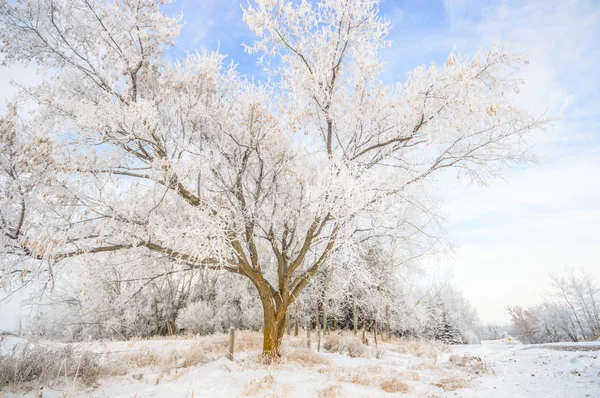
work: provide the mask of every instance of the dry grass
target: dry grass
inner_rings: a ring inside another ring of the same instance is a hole
[[[206,352],[207,342],[196,343],[184,349],[179,350],[173,349],[167,352],[162,352],[148,348],[127,352],[99,354],[91,352],[84,347],[75,345],[69,345],[62,347],[50,347],[41,344],[29,342],[29,343],[15,347],[11,352],[0,356],[0,388],[4,387],[19,388],[24,387],[26,383],[34,381],[40,385],[49,386],[59,385],[66,382],[83,386],[89,386],[95,384],[99,377],[118,376],[127,374],[141,368],[150,368],[163,374],[167,373],[173,369],[178,369],[201,365],[209,362]],[[252,344],[247,342],[253,340],[241,338],[244,348]]]
[[[339,333],[331,334],[325,337],[322,346],[326,351],[347,355],[353,358],[369,358],[373,357],[380,358],[383,354],[383,349],[378,347],[371,348],[363,344],[359,337],[347,332],[341,332]]]
[[[441,369],[437,365],[437,364],[430,361],[425,361],[412,366],[412,369],[417,370],[437,370]]]
[[[442,389],[445,391],[453,391],[464,388],[469,387],[470,383],[467,380],[451,377],[447,378],[444,378],[439,381],[433,385]]]
[[[483,373],[487,371],[487,367],[485,363],[481,358],[477,357],[469,356],[468,354],[460,355],[454,354],[449,357],[449,362],[454,365],[468,370],[477,374]]]
[[[247,383],[244,387],[241,393],[241,396],[255,396],[261,393],[272,389],[276,381],[274,377],[270,374],[265,376],[259,380],[254,379]]]
[[[199,344],[194,344],[186,349],[181,351],[174,349],[162,355],[154,350],[146,348],[130,353],[120,355],[107,361],[111,368],[120,370],[120,374],[126,374],[131,369],[151,367],[152,368],[159,368],[164,371],[175,368],[186,368],[201,365],[210,361],[206,356],[203,346]]]
[[[318,372],[322,374],[327,374],[334,377],[339,381],[365,386],[376,386],[378,383],[378,375],[376,371],[374,371],[375,368],[380,369],[380,368],[373,366],[369,366],[365,368],[344,368],[336,367],[338,368],[328,367],[319,369]]]
[[[450,347],[438,341],[426,340],[416,340],[404,338],[393,338],[388,343],[393,351],[403,354],[410,354],[419,357],[437,358],[442,353],[446,353],[450,352]]]
[[[401,378],[405,380],[416,381],[420,381],[421,379],[421,377],[417,372],[409,370],[400,373]]]
[[[284,347],[301,348],[306,349],[306,329],[301,329],[298,336],[290,335],[289,337],[287,334],[284,338],[282,343]],[[313,332],[311,335],[311,341],[315,341],[316,337]]]
[[[333,384],[329,386],[319,390],[317,390],[317,396],[320,398],[344,398],[348,396],[346,392],[340,384]]]
[[[363,366],[355,368],[331,368],[333,367],[322,368],[317,371],[320,373],[325,373],[341,382],[345,382],[367,387],[375,387],[387,392],[400,392],[405,393],[410,390],[410,386],[405,382],[406,380],[419,381],[420,377],[417,372],[408,371],[400,373],[394,372],[382,367],[369,365],[371,366]]]
[[[318,365],[331,365],[331,361],[327,358],[316,353],[305,349],[296,349],[285,353],[283,357],[284,361],[292,363],[297,363],[305,367],[310,367]]]
[[[229,339],[229,334],[216,334],[209,336],[204,336],[195,343],[195,345],[206,354],[211,354],[218,357],[226,355],[228,351]],[[263,336],[259,332],[245,331],[236,331],[235,336],[235,352],[240,352],[252,350],[258,350],[262,348]]]
[[[17,387],[34,380],[46,385],[56,385],[66,382],[87,386],[94,384],[100,376],[112,374],[112,370],[99,364],[97,355],[88,351],[76,350],[69,346],[61,348],[49,348],[38,345],[28,344],[5,355],[0,355],[0,387]]]
[[[407,393],[410,389],[408,385],[404,382],[400,381],[398,377],[389,377],[380,381],[380,386],[379,384],[380,389],[386,392],[396,392]]]

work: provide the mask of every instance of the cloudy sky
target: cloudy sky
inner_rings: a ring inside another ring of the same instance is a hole
[[[387,64],[383,77],[386,82],[402,81],[414,67],[432,62],[443,63],[452,47],[462,54],[471,54],[480,46],[488,46],[496,39],[507,39],[515,43],[516,48],[529,54],[530,65],[522,74],[527,81],[517,101],[536,112],[545,112],[555,120],[553,126],[534,136],[535,153],[540,156],[541,162],[524,167],[507,170],[505,180],[492,181],[487,187],[476,186],[451,178],[440,178],[439,187],[446,199],[447,230],[456,247],[452,256],[431,265],[450,269],[455,283],[476,306],[483,322],[505,322],[509,319],[503,307],[514,304],[533,305],[540,301],[549,283],[548,274],[568,267],[584,267],[600,280],[600,80],[597,67],[600,62],[600,1],[564,0],[493,1],[489,0],[381,0],[381,13],[392,22],[392,48],[382,54]],[[169,53],[173,58],[202,47],[228,54],[243,73],[260,79],[264,77],[253,56],[244,53],[242,43],[250,44],[254,37],[242,21],[241,0],[181,0],[164,7],[168,14],[183,14],[184,28],[177,44]],[[16,91],[8,82],[33,83],[39,80],[33,69],[15,66],[0,69],[0,96],[9,99]],[[0,318],[0,330],[5,326]]]

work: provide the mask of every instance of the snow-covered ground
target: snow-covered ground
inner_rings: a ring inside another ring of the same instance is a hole
[[[302,335],[297,338],[289,338],[284,347],[284,359],[277,365],[264,365],[257,361],[260,335],[242,335],[240,341],[241,348],[232,362],[223,357],[226,336],[216,336],[197,339],[183,339],[74,344],[74,348],[92,351],[102,355],[103,361],[118,365],[120,358],[125,364],[134,363],[132,354],[155,353],[157,357],[167,357],[176,353],[201,352],[205,357],[200,365],[188,367],[157,360],[148,365],[135,356],[137,366],[128,368],[124,375],[100,378],[95,386],[84,388],[68,382],[61,385],[42,389],[32,384],[29,390],[1,390],[0,395],[57,397],[68,396],[114,397],[234,397],[242,396],[277,397],[389,397],[394,396],[417,397],[600,397],[600,343],[531,345],[513,344],[491,341],[476,345],[455,346],[445,349],[438,344],[397,341],[393,344],[381,343],[378,350],[371,346],[360,358],[337,353],[315,352],[305,350]],[[3,343],[3,350],[23,342],[15,337]],[[41,345],[62,346],[56,343],[41,343]]]
[[[473,381],[471,388],[460,390],[458,395],[464,397],[600,397],[600,343],[563,343],[536,345],[506,344],[488,344],[484,342],[480,345],[456,346],[452,349],[458,353],[467,353],[481,357],[488,365],[492,372],[483,374]]]

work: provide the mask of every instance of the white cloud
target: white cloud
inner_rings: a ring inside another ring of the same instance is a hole
[[[513,304],[532,305],[540,301],[549,284],[548,272],[558,272],[568,266],[583,266],[600,278],[598,233],[600,222],[600,118],[597,114],[600,104],[600,80],[597,76],[597,65],[600,55],[597,39],[600,35],[600,9],[590,1],[502,1],[446,0],[444,4],[448,25],[443,29],[436,27],[415,41],[414,35],[403,41],[401,35],[393,38],[399,50],[386,58],[392,69],[395,62],[406,62],[400,58],[410,47],[435,56],[446,53],[455,45],[462,53],[471,53],[480,45],[488,45],[496,38],[507,38],[529,54],[530,66],[522,73],[527,82],[517,99],[520,104],[538,113],[546,111],[556,120],[553,127],[534,136],[535,152],[543,157],[542,163],[507,171],[507,181],[493,181],[488,188],[457,183],[455,176],[447,175],[440,180],[439,188],[447,193],[448,232],[458,247],[452,259],[440,262],[453,270],[454,281],[474,303],[484,321],[505,323],[508,319],[504,306]]]

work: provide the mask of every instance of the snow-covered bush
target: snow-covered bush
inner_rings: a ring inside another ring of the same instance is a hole
[[[191,333],[204,335],[209,334],[214,332],[214,312],[211,305],[204,301],[196,301],[198,302],[191,303],[180,312],[177,318],[177,327]]]

